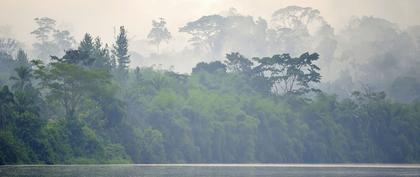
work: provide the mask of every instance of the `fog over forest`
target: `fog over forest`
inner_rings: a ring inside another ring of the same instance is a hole
[[[420,2],[416,1],[319,1],[297,2],[264,1],[260,3],[232,0],[134,2],[97,1],[45,2],[6,0],[0,8],[4,12],[0,18],[0,164],[39,163],[174,163],[313,162],[378,162],[407,163],[420,162],[420,13]]]
[[[189,6],[199,9],[208,9],[203,11],[219,11],[215,13],[203,14],[198,15],[195,11],[189,13],[194,14],[184,19],[170,15],[166,18],[157,14],[143,16],[149,17],[164,18],[171,34],[171,39],[162,42],[158,56],[155,46],[147,39],[147,35],[152,26],[151,22],[139,21],[133,30],[127,25],[130,44],[129,51],[131,55],[130,67],[143,66],[151,66],[162,69],[168,69],[181,73],[190,73],[192,68],[200,61],[209,61],[222,60],[228,52],[238,52],[249,58],[267,56],[280,53],[289,53],[294,56],[306,52],[316,52],[320,54],[319,64],[322,69],[323,83],[319,86],[342,96],[348,96],[352,91],[365,87],[371,87],[377,90],[385,90],[393,94],[396,99],[406,101],[415,98],[420,93],[413,93],[418,89],[410,88],[406,89],[407,94],[393,93],[400,84],[394,83],[412,79],[417,83],[410,86],[418,85],[418,60],[420,27],[414,12],[418,6],[409,7],[412,1],[391,2],[387,1],[379,3],[375,1],[366,2],[364,7],[353,7],[351,3],[347,5],[356,15],[348,10],[343,10],[343,14],[331,14],[332,12],[323,12],[313,7],[297,6],[280,7],[268,13],[266,9],[246,9],[253,3],[219,2],[194,3],[186,1],[172,4],[168,3],[172,6]],[[100,38],[111,42],[115,37],[118,24],[124,25],[126,15],[117,14],[121,19],[112,19],[112,21],[121,20],[106,29],[95,29],[95,22],[88,25],[92,31],[81,32],[76,26],[79,22],[72,23],[68,20],[63,22],[50,17],[55,21],[53,27],[64,32],[70,31],[66,39],[55,39],[63,40],[61,46],[43,57],[34,47],[36,41],[35,36],[31,33],[36,27],[36,23],[29,17],[25,15],[25,21],[31,25],[18,24],[27,28],[18,28],[6,23],[0,26],[0,37],[5,38],[11,38],[20,44],[13,49],[16,55],[17,48],[24,48],[28,53],[30,58],[44,57],[47,61],[49,55],[62,55],[64,50],[74,48],[84,33],[88,32],[95,36],[101,34],[108,34]],[[321,1],[310,3],[302,3],[317,6],[327,10],[338,8],[337,3]],[[224,7],[219,4],[237,5],[249,12],[256,12],[267,17],[255,16],[251,14],[245,14],[234,7]],[[15,8],[21,11],[27,10],[29,14],[43,14],[26,6]],[[105,2],[104,9],[112,9],[111,5],[119,6],[134,5],[132,1],[125,4],[113,4]],[[207,30],[212,33],[207,36],[200,34],[193,30]],[[383,17],[366,15],[374,13],[392,18],[399,21],[392,21]],[[6,2],[10,6],[23,6],[22,2]],[[1,16],[4,21],[14,24],[13,19],[6,16]],[[203,29],[196,25],[215,25],[211,28]],[[278,5],[274,2],[265,2],[263,6]],[[63,19],[63,14],[54,12],[52,16],[59,16]],[[79,5],[76,1],[74,4],[62,4],[72,7]],[[143,3],[149,7],[153,7],[157,4]],[[91,12],[100,13],[105,13],[97,9]],[[174,19],[177,26],[167,19]],[[401,7],[389,10],[393,5]],[[327,19],[331,19],[335,25],[334,27]],[[181,30],[189,25],[190,30]],[[292,1],[279,4],[297,3]],[[51,8],[59,5],[51,3]],[[162,14],[168,14],[178,10],[174,10]],[[324,18],[324,14],[328,14],[329,18]],[[18,36],[14,30],[20,31]],[[193,38],[201,37],[199,41]],[[92,6],[91,2],[85,6]],[[364,15],[360,11],[367,11]],[[198,16],[194,20],[191,16]],[[215,45],[210,48],[206,45]],[[133,13],[129,8],[128,13]],[[86,26],[86,21],[81,22]]]

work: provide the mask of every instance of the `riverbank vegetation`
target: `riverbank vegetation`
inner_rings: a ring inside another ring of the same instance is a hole
[[[366,88],[353,92],[352,97],[340,98],[313,87],[322,80],[316,61],[321,57],[316,53],[305,53],[299,56],[283,54],[251,59],[238,53],[230,53],[221,61],[203,62],[196,65],[191,74],[181,74],[168,70],[162,70],[145,67],[129,68],[130,57],[127,52],[128,43],[124,27],[122,27],[113,47],[104,46],[99,38],[94,39],[87,33],[77,49],[69,50],[62,56],[52,56],[49,63],[28,59],[23,50],[16,57],[3,53],[0,57],[1,76],[0,103],[0,164],[69,164],[102,163],[300,163],[364,162],[407,163],[420,162],[420,100],[404,103],[399,103],[387,98],[385,93]]]

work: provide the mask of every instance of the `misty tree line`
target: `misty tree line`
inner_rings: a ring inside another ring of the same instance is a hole
[[[397,162],[415,163],[420,160],[420,102],[416,99],[403,103],[388,98],[385,92],[365,87],[345,98],[340,98],[315,86],[321,83],[322,63],[324,56],[317,53],[281,54],[274,53],[252,58],[238,53],[228,53],[223,59],[210,62],[200,62],[193,68],[191,74],[181,74],[168,70],[162,70],[145,67],[129,68],[131,59],[126,29],[121,27],[114,43],[109,47],[98,38],[87,33],[75,48],[59,44],[59,39],[74,40],[65,32],[55,29],[52,19],[37,17],[38,28],[32,33],[38,37],[37,50],[47,58],[31,59],[22,49],[14,56],[6,52],[0,52],[0,164],[39,163],[55,164],[62,163],[176,163],[211,162],[226,163],[259,162],[275,163],[286,162]],[[206,16],[197,20],[214,27],[225,18],[244,18],[235,14],[229,17]],[[206,49],[217,50],[218,44],[214,37],[194,38],[194,42],[204,45]],[[165,37],[154,42],[158,47],[161,42],[170,39],[170,33],[161,28],[164,21],[154,22],[154,31],[164,31]],[[193,22],[180,29],[188,31],[203,26]],[[64,53],[45,52],[50,44]],[[276,12],[280,14],[303,10],[297,7]],[[283,23],[303,31],[301,24]],[[193,32],[192,36],[202,34]],[[316,13],[310,9],[302,9]]]
[[[191,35],[189,42],[192,47],[176,52],[163,52],[159,55],[142,56],[133,51],[134,60],[138,64],[146,64],[151,65],[158,61],[168,68],[173,65],[177,68],[182,68],[184,72],[189,72],[194,65],[204,59],[208,61],[223,58],[226,53],[238,52],[246,56],[255,56],[262,57],[274,54],[288,53],[296,57],[305,52],[318,52],[323,58],[317,62],[322,69],[321,73],[324,77],[324,82],[320,84],[319,88],[335,94],[342,98],[351,96],[352,91],[363,89],[363,87],[371,87],[379,91],[386,91],[392,99],[402,102],[409,102],[420,97],[419,59],[420,51],[420,26],[410,26],[402,29],[396,24],[381,18],[371,17],[354,17],[346,24],[342,30],[336,30],[323,18],[318,10],[306,7],[289,6],[275,11],[270,19],[256,18],[238,13],[234,8],[225,13],[203,16],[186,24],[179,28],[179,32]],[[200,58],[200,60],[185,60],[184,58]]]
[[[305,52],[319,53],[323,58],[317,62],[322,69],[321,73],[324,77],[323,81],[318,88],[336,94],[341,98],[349,97],[354,90],[359,90],[365,87],[371,87],[378,91],[386,91],[391,99],[401,102],[409,102],[420,97],[420,73],[418,57],[420,53],[420,26],[412,26],[403,28],[385,19],[373,17],[355,17],[349,20],[342,30],[334,29],[322,16],[319,10],[307,7],[290,6],[274,11],[270,19],[256,18],[249,15],[242,15],[233,8],[219,14],[207,15],[191,21],[178,28],[178,32],[189,35],[189,46],[184,46],[177,50],[166,49],[162,44],[174,40],[173,35],[168,29],[166,20],[162,18],[152,21],[152,27],[147,37],[147,43],[153,46],[151,54],[147,55],[148,45],[142,45],[142,40],[132,40],[132,49],[129,54],[134,66],[152,66],[157,64],[166,68],[174,67],[176,71],[190,72],[196,63],[203,61],[212,61],[223,58],[226,53],[238,52],[246,56],[253,56],[262,57],[277,54],[288,53],[293,56],[297,56]],[[62,56],[65,50],[77,47],[74,38],[68,31],[58,28],[55,20],[48,18],[35,18],[38,28],[31,32],[38,39],[33,45],[34,51],[29,52],[35,57],[47,61],[50,55]],[[22,43],[12,39],[2,38],[0,42],[0,50],[15,55]]]

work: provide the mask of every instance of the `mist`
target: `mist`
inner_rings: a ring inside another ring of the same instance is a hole
[[[420,99],[420,2],[412,0],[300,1],[283,1],[269,0],[258,2],[247,0],[165,1],[103,0],[42,1],[2,0],[0,8],[0,118],[0,164],[109,164],[132,163],[366,163],[374,162],[389,163],[420,163],[420,115],[419,111]]]
[[[89,33],[101,37],[102,41],[109,44],[114,40],[118,26],[125,26],[128,30],[132,60],[131,67],[142,66],[155,66],[176,71],[182,73],[190,73],[192,68],[200,61],[221,60],[227,52],[239,52],[248,57],[266,56],[276,53],[290,53],[294,55],[307,51],[321,53],[323,80],[330,82],[340,78],[340,74],[350,71],[354,81],[358,79],[355,73],[363,76],[363,72],[379,73],[366,66],[359,67],[355,65],[368,65],[368,61],[381,62],[373,56],[366,55],[379,55],[376,51],[381,50],[380,46],[376,48],[366,43],[382,43],[396,52],[412,56],[393,56],[400,65],[393,71],[406,71],[406,67],[414,67],[410,62],[416,58],[416,50],[419,22],[417,16],[420,9],[420,3],[416,1],[357,1],[347,2],[325,1],[265,1],[261,3],[255,3],[251,1],[221,1],[215,0],[198,2],[186,0],[174,2],[158,1],[151,2],[145,1],[91,1],[87,2],[81,1],[62,2],[58,1],[46,1],[41,3],[34,1],[2,1],[0,20],[2,24],[0,28],[0,36],[16,39],[25,50],[34,58],[38,57],[33,51],[33,44],[36,40],[34,35],[29,34],[37,27],[33,20],[37,17],[48,17],[56,20],[57,29],[69,31],[75,41],[80,41],[85,33]],[[216,51],[209,55],[204,52],[194,53],[188,51],[194,48],[188,41],[192,36],[179,30],[188,23],[208,15],[218,15],[222,16],[232,23],[239,23],[243,25],[229,31],[223,37],[219,37]],[[292,39],[287,40],[284,36],[276,36],[282,39],[284,44],[280,47],[277,40],[277,46],[267,43],[267,38],[273,35],[273,30],[284,27],[296,30],[289,26],[282,26],[275,21],[274,13],[291,5],[303,7],[309,7],[315,11],[319,11],[316,17],[320,26],[316,27],[315,23],[307,24],[309,34],[290,34]],[[172,35],[170,41],[162,43],[160,56],[155,55],[155,47],[151,45],[147,37],[152,25],[151,21],[159,18],[164,18]],[[408,49],[398,44],[392,43],[404,43],[413,49]],[[250,30],[260,30],[259,34],[252,34]],[[293,36],[309,41],[296,41]],[[386,83],[377,83],[381,85],[379,89],[384,89]],[[357,53],[357,55],[350,57],[348,52]],[[316,30],[325,30],[316,34]],[[366,48],[359,43],[367,44]],[[12,18],[5,14],[13,14]],[[255,37],[259,43],[254,42]],[[402,49],[411,51],[403,52]],[[319,29],[325,27],[329,29]]]

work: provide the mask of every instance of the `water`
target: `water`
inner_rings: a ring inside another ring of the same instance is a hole
[[[135,165],[62,165],[40,166],[34,165],[16,166],[0,166],[0,176],[3,177],[420,177],[420,165],[362,164],[177,164],[155,165]]]

